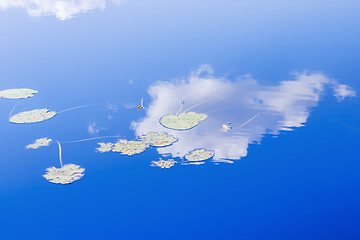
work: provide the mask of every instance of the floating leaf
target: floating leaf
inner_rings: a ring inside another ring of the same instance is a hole
[[[32,95],[38,93],[38,91],[30,89],[24,88],[19,88],[17,89],[12,89],[4,90],[0,91],[0,98],[11,99],[20,99],[32,97],[34,96]]]
[[[26,148],[27,149],[38,149],[40,147],[45,146],[49,146],[51,144],[52,140],[53,139],[45,138],[42,138],[38,139],[32,144],[27,145]]]
[[[99,150],[98,151],[102,153],[111,151],[113,146],[115,145],[112,143],[97,143],[101,146],[95,149]]]
[[[159,132],[161,133],[155,132],[149,132],[144,135],[143,135],[138,138],[145,143],[155,147],[163,147],[172,145],[173,143],[177,141],[177,138],[164,132]]]
[[[12,116],[9,120],[10,122],[15,123],[34,123],[43,121],[51,118],[55,116],[56,114],[56,112],[55,111],[51,111],[48,109],[36,109],[29,111],[21,112]]]
[[[116,143],[115,143],[112,149],[113,152],[120,152],[124,155],[127,155],[132,156],[132,155],[144,152],[148,146],[148,145],[141,141],[129,141],[122,139],[121,139]]]
[[[177,162],[172,159],[164,160],[162,160],[161,157],[159,161],[152,161],[150,166],[155,166],[163,168],[170,168],[174,166]]]
[[[193,162],[202,161],[209,159],[214,156],[214,152],[210,150],[207,150],[203,148],[199,149],[196,149],[192,151],[185,155],[185,157],[189,162]]]
[[[85,168],[80,168],[80,166],[73,164],[67,164],[59,168],[51,167],[46,169],[47,173],[42,177],[46,178],[49,182],[56,183],[65,184],[69,184],[75,181],[81,179],[84,175]]]
[[[207,115],[205,114],[192,112],[186,113],[187,112],[177,115],[173,115],[169,114],[164,116],[160,119],[160,124],[165,127],[170,129],[179,130],[187,130],[192,128],[198,125],[199,122],[205,119],[206,119]]]

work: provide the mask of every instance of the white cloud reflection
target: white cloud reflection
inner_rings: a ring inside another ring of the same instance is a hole
[[[97,9],[104,10],[108,1],[104,0],[0,0],[0,9],[5,10],[11,8],[18,8],[26,10],[29,15],[33,17],[50,16],[54,16],[61,20],[66,20],[71,18],[78,14],[87,12],[93,10]],[[113,3],[119,4],[123,1],[120,0],[112,0]]]
[[[150,131],[162,131],[170,133],[178,138],[178,142],[171,146],[163,148],[157,148],[160,154],[170,154],[174,157],[182,157],[191,150],[198,148],[204,148],[215,151],[214,161],[221,161],[225,159],[239,159],[247,155],[247,150],[250,143],[260,142],[264,134],[269,133],[278,135],[280,130],[291,131],[293,128],[303,126],[306,122],[313,107],[317,106],[321,96],[327,86],[333,89],[334,95],[340,100],[350,96],[354,96],[355,92],[345,85],[340,84],[321,73],[312,73],[302,72],[294,74],[294,80],[282,81],[276,86],[266,86],[260,84],[250,76],[245,76],[235,81],[231,81],[222,77],[214,77],[212,67],[204,65],[186,79],[168,83],[158,83],[150,87],[149,92],[152,98],[144,119],[131,123],[137,135]],[[201,113],[208,113],[208,118],[200,123],[196,128],[186,131],[179,131],[166,129],[159,124],[159,118],[166,114],[174,114],[178,111],[181,99],[185,101],[184,109],[193,105],[204,103],[191,110]],[[238,127],[257,114],[261,112],[265,113],[243,127]],[[221,125],[231,122],[232,129],[225,133]]]

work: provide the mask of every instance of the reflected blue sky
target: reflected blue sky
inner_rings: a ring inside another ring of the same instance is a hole
[[[360,1],[263,1],[220,1],[158,0],[98,1],[6,0],[0,2],[0,89],[24,87],[40,91],[33,98],[20,100],[0,100],[0,159],[1,239],[46,239],[50,235],[54,239],[74,238],[101,239],[359,239],[358,223],[360,188],[358,142],[360,131],[359,97],[360,37]],[[129,157],[113,153],[96,153],[97,141],[70,143],[64,142],[103,136],[118,136],[130,140],[148,130],[167,131],[179,137],[179,141],[170,147],[158,149],[150,148],[142,154]],[[42,176],[46,168],[60,164],[56,144],[36,150],[26,150],[25,146],[42,137],[49,137],[63,142],[63,164],[73,163],[85,168],[85,176],[79,181],[63,186],[48,183]],[[158,125],[159,116],[177,112],[181,99],[185,100],[185,109],[201,102],[193,111],[208,113],[209,117],[195,128],[185,132],[173,132]],[[229,159],[235,164],[205,164],[198,166],[184,166],[178,164],[169,169],[150,167],[151,161],[175,157],[177,161],[187,152],[200,146],[215,150],[214,163]],[[16,103],[16,112],[42,108],[61,110],[88,104],[92,106],[65,112],[39,124],[21,125],[9,124],[8,115]],[[260,112],[265,113],[241,128],[236,128]],[[230,121],[233,128],[225,134],[220,126]],[[145,109],[136,109],[143,97]]]
[[[262,138],[265,134],[279,135],[281,130],[290,132],[293,128],[304,126],[312,111],[317,106],[326,88],[330,89],[339,102],[348,97],[355,97],[357,93],[348,86],[341,84],[321,73],[311,73],[301,72],[292,74],[293,80],[280,81],[277,86],[271,86],[261,85],[249,75],[240,77],[234,81],[221,77],[215,77],[211,66],[202,65],[198,70],[190,74],[188,78],[176,80],[172,82],[158,82],[148,90],[152,100],[146,109],[146,117],[142,120],[133,122],[132,126],[138,136],[151,131],[165,131],[179,139],[178,143],[169,147],[157,149],[162,154],[171,153],[172,157],[179,157],[183,158],[185,154],[194,149],[205,148],[215,151],[214,161],[219,162],[223,159],[239,159],[246,156],[248,145],[255,142],[260,143]],[[209,118],[200,122],[198,126],[190,131],[179,131],[166,129],[159,123],[159,119],[166,114],[177,114],[182,99],[185,103],[182,113],[193,111],[207,114]],[[222,125],[230,122],[232,129],[225,133]],[[263,114],[242,127],[248,120],[261,113]]]

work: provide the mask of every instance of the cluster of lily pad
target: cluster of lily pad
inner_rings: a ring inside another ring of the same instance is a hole
[[[80,179],[84,176],[85,169],[77,165],[73,164],[69,164],[63,165],[61,158],[61,146],[58,141],[59,151],[59,155],[61,167],[60,168],[52,167],[47,168],[46,173],[42,176],[50,182],[55,183],[68,184]],[[34,123],[43,121],[54,117],[57,113],[46,108],[41,109],[33,109],[35,110],[21,112],[12,116],[9,116],[9,121],[13,123]],[[39,91],[35,90],[26,88],[19,88],[15,89],[9,89],[0,91],[0,98],[7,99],[23,99],[32,97]],[[54,141],[48,138],[40,138],[33,143],[26,146],[26,149],[37,149],[41,147],[48,146]]]
[[[115,142],[100,142],[97,151],[102,153],[107,152],[118,152],[124,155],[132,156],[143,152],[149,147],[166,147],[175,143],[178,139],[170,134],[163,132],[149,132],[140,136],[135,140],[120,139]],[[52,183],[69,184],[80,179],[84,176],[85,169],[75,164],[67,164],[63,165],[61,154],[61,144],[57,140],[59,151],[60,168],[52,167],[47,168],[43,177]],[[177,114],[167,114],[160,118],[159,122],[163,127],[174,130],[182,131],[191,129],[197,126],[199,122],[206,119],[207,115],[202,113],[188,112],[184,112],[179,114],[180,110]],[[9,121],[13,123],[37,123],[54,117],[57,113],[46,108],[42,108],[18,113],[11,116],[14,109],[10,112]],[[198,165],[203,164],[205,160],[211,159],[214,155],[213,151],[201,148],[199,149],[194,149],[184,156],[188,164],[194,164]],[[0,98],[9,99],[23,99],[32,97],[39,91],[25,88],[19,88],[17,89],[11,89],[0,91]],[[49,146],[53,141],[53,139],[47,138],[39,138],[33,143],[26,146],[25,149],[37,149],[41,147]],[[162,160],[161,158],[157,161],[152,161],[150,165],[162,168],[171,168],[178,162],[173,159]]]
[[[177,138],[164,132],[149,132],[143,135],[142,135],[136,140],[129,141],[124,139],[120,139],[114,143],[103,143],[105,142],[98,143],[100,146],[96,149],[101,153],[113,151],[111,152],[118,152],[122,154],[122,155],[126,155],[130,156],[144,152],[149,146],[158,147],[170,146],[177,141]]]

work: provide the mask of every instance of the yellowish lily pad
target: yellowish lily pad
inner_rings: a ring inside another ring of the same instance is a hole
[[[59,168],[51,167],[46,169],[46,174],[42,176],[48,180],[48,181],[53,183],[68,184],[80,179],[84,176],[84,173],[85,169],[80,167],[80,166],[73,164],[67,164]]]
[[[44,146],[49,146],[51,144],[52,140],[53,139],[45,138],[41,138],[39,139],[38,139],[32,144],[27,145],[26,148],[27,149],[37,149]]]
[[[30,89],[24,88],[18,88],[16,89],[9,89],[0,91],[0,98],[11,99],[20,99],[32,97],[35,95],[32,95],[38,93],[38,91]]]
[[[115,143],[112,149],[113,152],[119,152],[123,154],[123,155],[127,155],[132,156],[132,155],[144,152],[148,146],[147,144],[141,141],[129,141],[122,139],[121,139],[116,143]]]
[[[160,157],[160,160],[156,161],[152,161],[150,166],[154,166],[162,168],[170,168],[174,166],[177,162],[172,159],[164,160],[163,161]]]
[[[100,145],[97,149],[98,151],[102,153],[111,151],[113,146],[115,145],[112,143],[97,143]]]
[[[34,110],[21,112],[12,116],[9,120],[10,122],[15,123],[34,123],[43,121],[51,118],[55,116],[57,112],[53,111],[49,111],[51,110],[44,108],[46,109],[36,109]]]
[[[205,119],[206,119],[207,115],[200,113],[191,112],[187,113],[182,113],[178,115],[173,115],[169,114],[162,117],[159,121],[161,125],[167,128],[175,130],[187,130],[192,128],[198,125],[199,122]]]
[[[139,137],[139,139],[145,143],[155,147],[163,147],[172,145],[173,143],[177,141],[177,138],[164,132],[159,132],[161,133],[155,132],[149,132]]]
[[[214,156],[214,152],[210,150],[207,150],[203,148],[199,149],[196,149],[192,151],[185,155],[185,159],[189,161],[190,162],[194,162],[203,161],[212,158]]]

